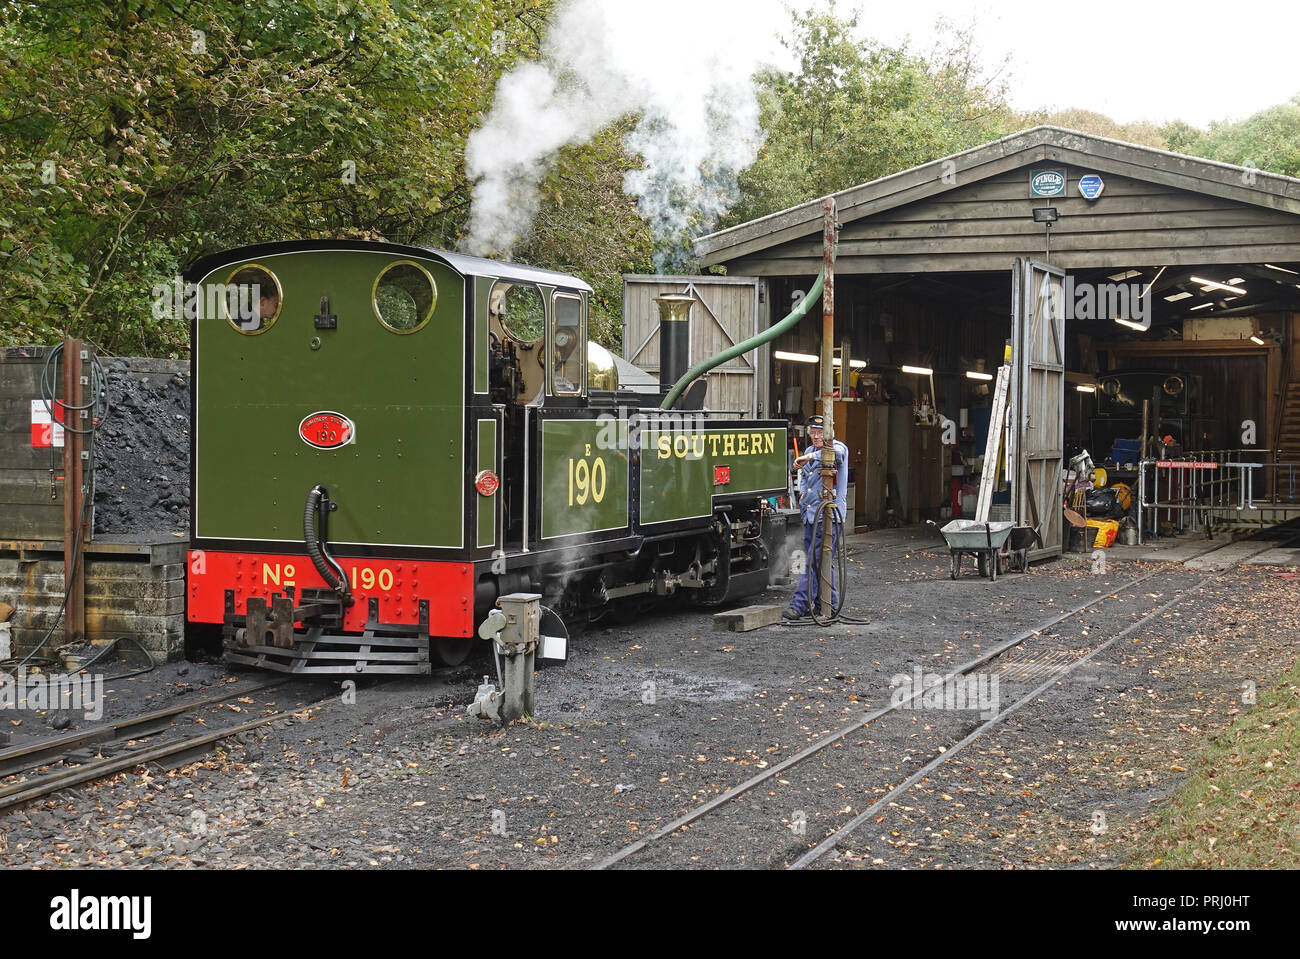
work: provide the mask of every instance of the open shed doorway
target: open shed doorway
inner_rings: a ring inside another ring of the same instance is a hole
[[[972,514],[985,449],[995,374],[1004,359],[1011,332],[1012,295],[1009,271],[960,274],[845,275],[836,278],[836,437],[849,446],[854,529],[862,530]],[[789,419],[797,445],[805,442],[807,418],[819,411],[820,323],[805,322],[772,343],[769,390],[772,415]],[[767,282],[773,316],[783,315],[806,292],[814,277],[771,277]],[[1010,493],[1004,489],[995,500],[995,510],[1010,511]],[[846,353],[850,372],[845,387],[843,370]]]

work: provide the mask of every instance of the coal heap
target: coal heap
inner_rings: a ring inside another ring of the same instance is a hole
[[[95,435],[95,495],[94,534],[127,534],[172,533],[188,530],[191,493],[189,486],[190,424],[189,375],[174,373],[141,373],[132,370],[126,360],[116,359],[106,365],[111,410]]]

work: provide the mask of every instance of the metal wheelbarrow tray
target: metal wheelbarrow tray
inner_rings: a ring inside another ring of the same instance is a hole
[[[983,523],[972,520],[958,519],[950,522],[940,529],[950,550],[951,560],[951,579],[959,578],[962,555],[971,555],[975,557],[979,575],[987,575],[995,582],[1001,566],[1001,552],[1016,525],[1010,521],[999,521]]]

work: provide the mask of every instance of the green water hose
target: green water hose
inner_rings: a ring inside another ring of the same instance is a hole
[[[769,342],[794,327],[807,313],[812,304],[821,297],[826,272],[822,269],[809,291],[796,307],[787,316],[774,326],[719,353],[695,365],[677,381],[661,403],[661,410],[670,410],[690,383],[714,368],[729,360]]]

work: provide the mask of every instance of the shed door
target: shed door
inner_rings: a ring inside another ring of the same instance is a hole
[[[692,296],[695,301],[692,307],[689,359],[693,365],[753,336],[758,332],[759,282],[758,278],[729,276],[695,277],[626,276],[624,280],[623,343],[625,358],[642,369],[659,372],[659,313],[653,298],[665,294]],[[764,367],[762,356],[757,349],[736,357],[707,374],[709,386],[705,406],[715,410],[742,411],[745,416],[754,416],[761,399],[756,370]]]
[[[1041,545],[1029,551],[1031,561],[1062,553],[1062,493],[1065,332],[1062,282],[1065,271],[1036,261],[1017,259],[1013,265],[1012,372],[1008,463],[1012,465],[1012,514],[1017,524],[1035,527],[1041,538]]]

